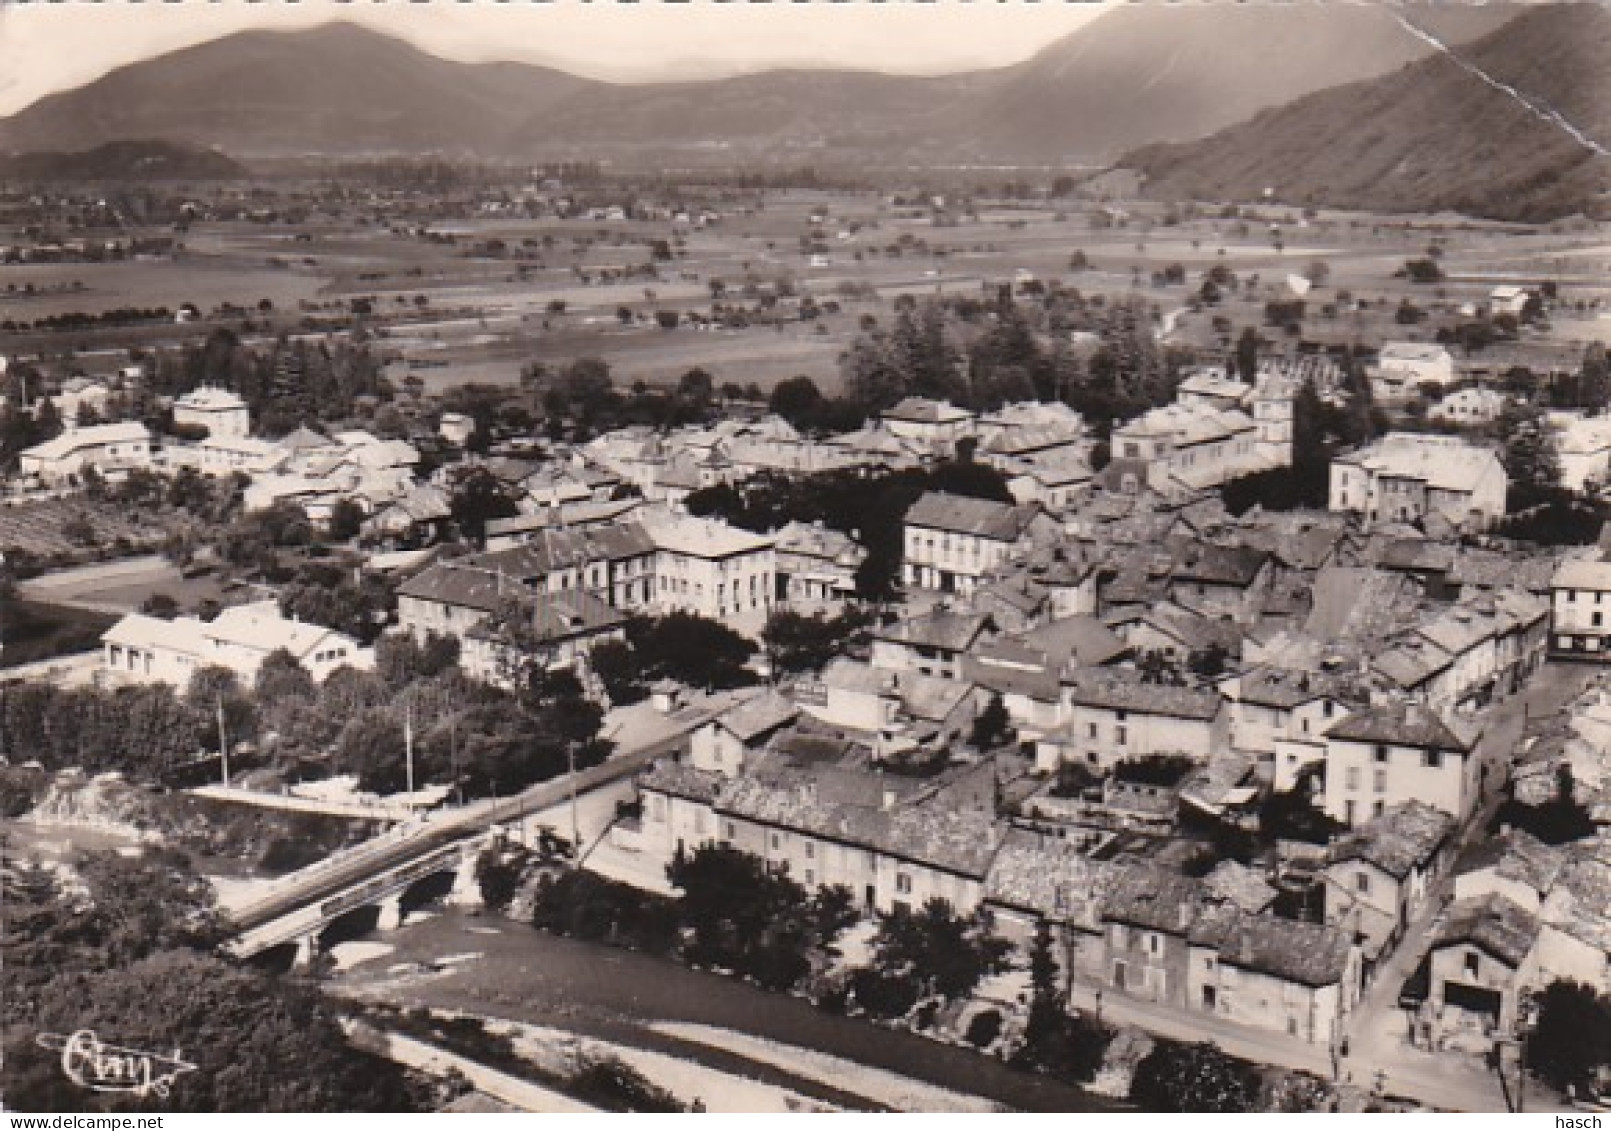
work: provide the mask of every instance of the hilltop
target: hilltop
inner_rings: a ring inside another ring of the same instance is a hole
[[[1595,3],[1534,8],[1460,52],[1459,61],[1439,53],[1389,76],[1319,92],[1199,141],[1140,149],[1120,162],[1145,174],[1147,195],[1166,199],[1255,200],[1266,192],[1287,203],[1398,211],[1454,211],[1503,219],[1539,221],[1579,212],[1605,215],[1611,168],[1603,149],[1611,139],[1611,74],[1603,63],[1611,46],[1611,12]],[[1570,124],[1591,142],[1580,141],[1551,114]]]

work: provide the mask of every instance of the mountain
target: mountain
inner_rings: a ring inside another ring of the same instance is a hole
[[[89,150],[69,153],[47,152],[0,156],[0,178],[28,181],[73,181],[77,182],[155,180],[211,181],[240,179],[248,176],[248,169],[218,151],[160,140],[136,139],[107,143]]]
[[[1121,6],[1020,64],[975,108],[974,131],[994,151],[1076,162],[1108,160],[1141,144],[1199,138],[1320,89],[1387,74],[1428,54],[1431,46],[1408,31],[1393,14],[1402,11],[1446,43],[1464,43],[1497,29],[1522,11],[1517,4],[1296,2],[1236,4],[1137,4]]]
[[[442,60],[396,39],[344,22],[296,32],[247,31],[121,68],[79,89],[56,93],[0,122],[0,150],[76,149],[132,137],[164,137],[241,156],[442,152],[522,159],[591,156],[657,167],[678,159],[823,161],[852,163],[1012,161],[1063,164],[1101,161],[1141,144],[1203,136],[1259,110],[1331,84],[1382,74],[1432,50],[1376,4],[1294,2],[1226,5],[1123,4],[1014,67],[929,78],[840,71],[787,70],[708,81],[617,85],[523,64],[468,64]],[[1441,35],[1459,42],[1495,27],[1517,11],[1509,4],[1422,3],[1407,5]]]
[[[1459,60],[1438,53],[1390,76],[1318,92],[1199,141],[1140,149],[1120,162],[1145,174],[1147,194],[1167,199],[1253,200],[1266,192],[1285,202],[1395,211],[1450,210],[1504,219],[1536,221],[1580,212],[1605,216],[1611,203],[1611,74],[1604,62],[1611,49],[1611,11],[1596,2],[1536,7],[1458,52]]]
[[[117,69],[82,88],[50,95],[0,123],[0,150],[83,148],[129,137],[161,137],[221,149],[245,157],[261,154],[415,152],[493,153],[526,117],[592,84],[559,71],[516,64],[469,65],[441,60],[397,39],[345,23],[332,23],[305,31],[246,31]]]

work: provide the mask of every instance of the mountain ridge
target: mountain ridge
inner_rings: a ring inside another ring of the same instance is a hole
[[[1600,62],[1611,49],[1611,11],[1593,2],[1535,8],[1460,50],[1460,61],[1440,52],[1389,76],[1319,91],[1197,141],[1141,147],[1119,162],[1144,174],[1146,195],[1167,199],[1253,200],[1269,194],[1287,203],[1393,211],[1455,211],[1507,220],[1540,221],[1580,212],[1606,215],[1611,182],[1611,160],[1574,140],[1571,134],[1500,88],[1506,86],[1563,117],[1603,145],[1611,139],[1611,79]]]
[[[1098,164],[1146,142],[1201,136],[1324,84],[1379,71],[1432,50],[1389,22],[1378,5],[1283,3],[1210,9],[1144,4],[1117,7],[1013,66],[936,76],[891,75],[874,71],[772,70],[715,79],[612,84],[525,62],[458,63],[396,38],[343,20],[296,31],[250,29],[123,67],[75,89],[48,95],[0,122],[0,150],[82,149],[127,137],[165,137],[240,157],[316,154],[437,153],[533,160],[590,154],[653,165],[681,154],[709,152],[739,160],[968,161],[980,158],[1055,164]],[[1418,4],[1447,35],[1466,36],[1512,18],[1513,5],[1467,5]]]

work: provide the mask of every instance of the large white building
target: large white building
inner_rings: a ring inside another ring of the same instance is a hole
[[[1375,398],[1384,403],[1400,403],[1418,396],[1423,385],[1434,385],[1441,390],[1454,383],[1456,376],[1453,357],[1444,346],[1432,343],[1388,342],[1380,350],[1374,385]]]
[[[1355,712],[1327,730],[1324,806],[1328,816],[1354,828],[1399,805],[1419,801],[1462,821],[1477,807],[1483,788],[1483,768],[1477,755],[1474,728],[1453,717],[1446,719],[1426,707],[1411,703],[1367,708]]]
[[[239,396],[230,390],[208,386],[204,386],[186,393],[174,402],[173,417],[175,425],[201,426],[207,428],[210,437],[244,437],[250,434],[250,419],[248,406]]]
[[[1361,515],[1366,523],[1416,523],[1436,513],[1458,528],[1482,530],[1504,515],[1508,480],[1497,454],[1456,437],[1392,432],[1371,445],[1332,461],[1328,509]]]
[[[1111,462],[1104,472],[1108,487],[1130,494],[1145,488],[1170,496],[1216,487],[1240,477],[1275,466],[1261,454],[1259,425],[1240,409],[1217,409],[1201,403],[1177,403],[1150,411],[1114,430],[1111,442]]]
[[[1036,504],[1017,505],[928,491],[909,508],[904,519],[904,584],[943,593],[971,594],[989,574],[1016,555],[1030,550],[1038,530],[1049,538],[1055,525]]]
[[[138,614],[126,615],[103,636],[103,669],[112,682],[171,684],[183,691],[197,670],[219,666],[233,672],[244,685],[251,686],[268,655],[280,650],[286,651],[318,681],[340,668],[350,666],[364,671],[374,666],[374,653],[350,637],[327,627],[283,618],[274,602],[269,601],[227,608],[210,622],[193,617],[180,617],[170,621]]]
[[[55,438],[20,453],[20,471],[25,476],[33,476],[48,484],[60,484],[80,475],[88,468],[94,468],[99,474],[115,477],[136,468],[150,467],[153,456],[153,440],[144,424],[137,422],[120,422],[111,424],[69,429]]]
[[[975,435],[977,419],[974,413],[944,401],[936,401],[918,397],[908,397],[880,414],[880,421],[890,434],[920,444],[939,454],[950,455],[957,441]]]
[[[642,524],[655,548],[655,604],[660,610],[689,612],[726,622],[736,618],[765,620],[775,602],[777,557],[774,538],[753,534],[717,521],[664,513],[647,514]]]

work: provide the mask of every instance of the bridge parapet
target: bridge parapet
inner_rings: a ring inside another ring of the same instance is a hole
[[[249,958],[280,945],[294,941],[301,947],[333,921],[359,908],[378,904],[382,907],[381,929],[392,929],[402,924],[402,898],[407,889],[427,877],[452,872],[453,885],[449,898],[456,902],[478,902],[474,866],[483,846],[495,835],[488,833],[461,843],[432,850],[423,856],[394,866],[378,875],[358,882],[319,902],[298,908],[240,934],[226,948],[238,958]]]

